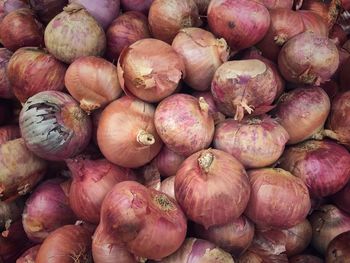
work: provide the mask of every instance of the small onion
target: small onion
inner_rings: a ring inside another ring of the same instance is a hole
[[[0,129],[0,145],[8,141],[10,141],[21,137],[20,131],[18,126],[14,125],[8,125],[4,126],[1,126]]]
[[[125,167],[134,168],[142,166],[151,161],[159,152],[163,144],[156,131],[154,123],[154,106],[145,102],[128,96],[125,96],[108,105],[102,113],[98,126],[97,137],[99,147],[104,156],[112,163]]]
[[[256,168],[268,166],[274,163],[282,154],[289,137],[287,132],[278,122],[267,115],[260,115],[262,116],[251,118],[246,118],[239,122],[232,119],[228,119],[220,123],[216,128],[213,143],[215,148],[227,152],[236,158],[247,168]]]
[[[161,176],[166,177],[174,176],[182,163],[185,159],[185,157],[176,153],[168,148],[168,147],[164,146],[162,149],[152,162],[157,168]]]
[[[293,256],[293,257],[289,259],[289,263],[324,263],[324,261],[320,258],[312,255],[302,254],[301,255]]]
[[[117,68],[111,63],[99,57],[88,56],[86,57],[81,57],[75,60],[69,67],[65,75],[65,86],[74,99],[80,102],[80,107],[87,112],[103,107],[120,96],[122,92],[118,79]]]
[[[161,184],[160,191],[166,194],[170,197],[171,197],[176,200],[175,193],[175,176],[170,176],[162,181]]]
[[[17,50],[12,56],[8,64],[7,71],[7,75],[12,87],[14,93],[18,100],[23,103],[30,97],[42,91],[51,90],[55,90],[60,91],[64,89],[64,78],[66,71],[66,65],[59,61],[45,50],[37,48],[25,47]]]
[[[327,249],[326,258],[326,262],[329,263],[333,263],[348,262],[350,259],[350,252],[349,248],[350,240],[350,230],[339,235],[332,240],[329,245]]]
[[[300,223],[290,228],[283,231],[285,233],[286,237],[286,254],[289,256],[295,255],[300,253],[306,249],[310,243],[312,238],[312,228],[310,222],[307,220],[305,220]]]
[[[123,11],[136,11],[144,13],[146,15],[147,15],[150,7],[154,0],[120,0]]]
[[[18,199],[18,198],[12,201],[0,202],[0,230],[5,229],[8,225],[9,223],[14,222],[20,219],[24,208],[24,203],[22,199]]]
[[[129,92],[135,96],[147,102],[158,102],[175,92],[176,89],[182,77],[185,76],[185,66],[182,57],[168,44],[159,40],[153,39],[142,39],[123,50],[118,62],[118,75],[121,86],[126,93]]]
[[[300,10],[298,11],[297,11],[301,16],[302,19],[305,27],[305,31],[311,31],[320,36],[327,37],[329,33],[328,26],[326,22],[317,14],[311,11],[304,10]]]
[[[13,53],[10,51],[4,48],[0,48],[0,98],[3,98],[8,99],[13,98],[13,94],[10,83],[7,76],[7,69],[9,61]]]
[[[156,108],[154,123],[160,137],[168,148],[178,154],[186,157],[209,146],[212,140],[214,133],[214,122],[212,117],[209,113],[209,107],[204,98],[197,99],[192,96],[185,94],[175,94],[163,100]]]
[[[29,1],[32,11],[33,9],[38,16],[41,21],[46,24],[50,22],[57,14],[61,12],[65,5],[67,5],[68,1],[69,0],[29,0]]]
[[[45,44],[49,52],[58,59],[66,63],[71,63],[76,59],[83,56],[100,56],[104,53],[106,45],[106,39],[104,31],[95,19],[81,5],[75,4],[70,4],[69,6],[65,7],[63,12],[54,17],[46,27],[44,36],[45,40]]]
[[[40,245],[35,245],[37,246],[34,246],[25,251],[17,260],[16,263],[35,263],[35,260],[38,252],[40,248]]]
[[[333,201],[336,206],[349,214],[350,214],[350,179],[349,182],[338,192],[332,197]]]
[[[306,217],[311,207],[310,199],[308,190],[302,180],[294,176],[290,173],[281,169],[263,168],[265,169],[260,169],[252,170],[248,173],[252,187],[251,195],[245,214],[256,224],[263,227],[284,228],[284,229],[289,228],[303,221]]]
[[[199,16],[198,9],[196,3],[192,0],[154,0],[150,8],[148,16],[148,20],[150,25],[151,32],[154,37],[170,44],[171,44],[174,38],[180,29],[190,27],[195,27],[200,26],[201,22]]]

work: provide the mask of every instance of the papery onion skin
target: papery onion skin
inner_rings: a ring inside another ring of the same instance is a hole
[[[13,98],[13,94],[10,83],[8,79],[6,71],[7,71],[7,69],[8,63],[13,53],[9,50],[5,48],[0,48],[0,98],[3,98],[8,99]]]
[[[330,243],[327,249],[326,258],[326,262],[329,263],[345,262],[349,261],[350,257],[350,252],[349,248],[350,240],[350,231],[347,231],[335,237]]]
[[[252,187],[250,199],[245,212],[245,215],[258,225],[264,227],[269,227],[285,229],[293,226],[303,221],[306,217],[311,207],[310,199],[308,190],[302,180],[294,176],[290,173],[281,169],[269,168],[250,170],[248,173]]]
[[[326,22],[317,14],[311,11],[305,10],[298,10],[300,11],[296,11],[301,15],[305,28],[305,31],[311,31],[320,36],[327,37],[329,33],[328,26]]]
[[[106,32],[107,43],[106,56],[110,61],[117,61],[123,49],[129,46],[139,40],[152,37],[151,36],[148,26],[148,22],[147,17],[140,13],[135,11],[130,11],[122,14],[115,19],[108,28]]]
[[[172,42],[172,46],[178,54],[179,53],[184,59],[186,74],[184,80],[190,87],[196,90],[203,91],[210,89],[212,79],[217,68],[229,59],[229,49],[226,42],[223,38],[217,40],[213,34],[205,30],[198,28],[185,28],[180,30]]]
[[[63,12],[54,17],[47,26],[44,34],[45,44],[49,52],[58,59],[66,63],[70,64],[76,59],[83,56],[103,56],[106,46],[106,37],[104,31],[95,19],[81,5],[71,4],[69,6],[65,7]]]
[[[60,91],[64,89],[64,78],[66,71],[66,65],[58,60],[53,56],[43,49],[29,47],[25,47],[17,50],[12,56],[8,64],[7,71],[7,75],[14,93],[16,97],[20,102],[25,103],[28,98],[42,91],[51,90]]]
[[[244,211],[248,203],[250,192],[250,187],[247,175],[241,163],[236,159],[223,151],[212,149],[200,151],[192,155],[185,160],[176,174],[175,181],[175,193],[176,199],[183,209],[188,218],[197,223],[202,225],[207,229],[212,226],[224,224],[240,217]],[[227,206],[228,202],[231,205]]]
[[[160,40],[148,38],[150,39],[143,39],[136,42],[124,50],[120,56],[118,62],[118,76],[122,89],[128,94],[129,92],[135,96],[147,102],[158,102],[175,92],[182,77],[185,76],[185,66],[182,57],[168,44]]]
[[[149,11],[148,18],[149,23],[151,32],[154,37],[170,44],[171,44],[174,38],[180,29],[190,27],[196,27],[200,26],[201,22],[200,20],[197,6],[193,0],[154,0],[151,6]]]
[[[278,122],[267,115],[261,115],[261,116],[244,119],[240,122],[232,119],[228,119],[218,124],[215,131],[213,142],[214,148],[227,152],[236,158],[247,168],[256,168],[269,166],[275,162],[282,154],[289,137],[287,132]]]
[[[118,184],[108,193],[102,204],[100,225],[102,224],[103,230],[115,239],[120,240],[130,252],[137,256],[144,258],[159,260],[175,252],[181,245],[185,239],[187,226],[185,216],[180,208],[173,199],[160,192],[153,189],[148,189],[144,186],[136,182],[126,181]]]
[[[290,263],[324,263],[324,261],[320,258],[312,255],[302,254],[300,255],[294,256],[291,258],[289,260]]]
[[[175,94],[163,100],[156,108],[154,122],[158,133],[162,140],[168,148],[178,154],[186,157],[200,150],[207,148],[211,143],[214,133],[214,122],[212,117],[209,113],[208,103],[206,103],[204,98],[196,99],[195,97],[185,94]]]
[[[162,177],[167,177],[174,176],[184,160],[185,160],[185,157],[176,153],[165,146],[163,146],[163,147],[159,153],[154,159],[152,162],[157,168],[159,172]]]
[[[310,243],[312,238],[312,228],[310,223],[306,218],[305,220],[298,224],[290,228],[283,231],[286,235],[286,253],[289,257],[300,253],[306,249]]]
[[[290,137],[287,144],[295,144],[310,138],[322,129],[328,116],[331,106],[329,97],[323,89],[316,87],[297,88],[289,92],[282,95],[279,100],[275,109],[274,114],[277,118],[279,122],[287,131]]]
[[[35,263],[35,259],[39,250],[40,246],[41,245],[36,245],[25,251],[16,261],[16,263]]]
[[[240,0],[236,1],[226,0],[212,0],[209,5],[208,10],[208,22],[210,30],[218,37],[223,37],[233,51],[237,51],[246,48],[250,47],[259,42],[265,36],[270,24],[270,16],[268,11],[264,5],[258,2],[247,0]]]
[[[350,214],[350,180],[344,187],[343,189],[342,189],[334,195],[333,194],[332,199],[334,203],[336,206],[349,214]]]
[[[14,222],[21,218],[24,206],[24,200],[20,198],[19,200],[18,198],[12,201],[0,202],[0,230],[2,230],[6,228],[8,223]]]
[[[0,145],[8,141],[16,139],[21,137],[20,131],[18,126],[14,125],[8,125],[4,126],[1,126],[0,129]]]
[[[137,11],[145,14],[146,15],[147,15],[151,5],[152,4],[154,0],[120,0],[123,11]]]
[[[133,168],[142,166],[151,161],[159,152],[163,144],[157,132],[153,122],[155,110],[154,106],[140,100],[127,96],[125,96],[113,102],[106,107],[102,113],[98,126],[97,137],[99,147],[106,159],[113,163],[124,167]]]
[[[170,197],[171,197],[176,200],[175,193],[175,175],[173,176],[168,177],[161,182],[161,186],[159,191],[160,191],[166,194]]]
[[[0,199],[3,200],[20,195],[25,195],[41,180],[45,173],[47,168],[47,163],[28,150],[22,138],[13,140],[0,145]]]
[[[50,22],[55,16],[63,10],[64,6],[66,6],[68,2],[68,0],[29,0],[29,1],[32,11],[33,9],[38,16],[41,21],[46,24]]]
[[[112,101],[120,97],[122,90],[119,83],[117,71],[117,67],[102,58],[90,56],[82,57],[75,60],[68,68],[64,78],[64,82],[67,89],[74,99],[80,102],[80,106],[84,111],[89,112],[105,106]]]

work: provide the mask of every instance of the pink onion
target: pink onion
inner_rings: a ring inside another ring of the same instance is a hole
[[[175,176],[170,176],[162,181],[161,184],[160,191],[166,194],[170,197],[171,197],[176,200],[175,193]]]
[[[143,13],[146,15],[147,15],[150,7],[154,0],[121,0],[121,6],[124,12],[125,11],[138,11]]]
[[[65,5],[67,5],[68,1],[69,0],[29,0],[29,1],[32,11],[33,9],[43,23],[48,24],[56,15],[62,11]]]
[[[350,231],[347,231],[335,237],[330,243],[327,249],[326,258],[326,262],[329,263],[346,262],[350,260],[350,252],[349,248],[350,240]]]
[[[305,27],[305,31],[311,31],[320,36],[327,37],[329,33],[328,26],[324,19],[317,14],[311,11],[305,10],[299,10],[298,12],[301,16]]]
[[[182,163],[185,159],[185,157],[176,153],[168,148],[168,147],[164,146],[162,149],[152,162],[157,168],[161,176],[166,177],[174,176]]]
[[[324,261],[320,258],[312,255],[302,254],[301,255],[293,256],[294,257],[290,258],[289,263],[323,263]]]
[[[10,51],[4,48],[0,48],[0,98],[3,98],[8,99],[13,98],[13,94],[10,83],[7,76],[7,73],[6,73],[9,61],[13,53]]]
[[[350,214],[350,179],[349,182],[339,191],[332,197],[334,203],[337,207]]]
[[[8,141],[10,141],[21,137],[19,127],[15,125],[7,125],[5,126],[1,126],[0,129],[0,145]]]
[[[16,263],[35,263],[35,259],[40,248],[40,245],[35,245],[37,246],[34,246],[25,251],[17,260]]]

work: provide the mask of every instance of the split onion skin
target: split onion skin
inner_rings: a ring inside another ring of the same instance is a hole
[[[13,98],[14,97],[10,83],[6,73],[7,71],[8,64],[10,59],[13,54],[11,51],[5,48],[0,48],[0,98],[9,99]]]
[[[347,231],[335,237],[330,243],[327,249],[326,258],[326,262],[328,263],[347,262],[350,258],[349,243],[350,245],[350,231]]]

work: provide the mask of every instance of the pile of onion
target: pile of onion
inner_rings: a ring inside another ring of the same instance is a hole
[[[7,76],[7,69],[9,61],[13,53],[10,51],[4,48],[0,48],[0,98],[2,98],[9,99],[13,97],[13,94],[10,83]]]

